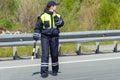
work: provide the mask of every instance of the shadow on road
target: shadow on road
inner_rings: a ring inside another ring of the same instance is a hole
[[[42,72],[35,72],[31,75],[34,76],[40,74]]]
[[[40,75],[41,72],[34,72],[32,75],[32,76],[39,75]],[[48,74],[52,75],[52,71],[49,71]],[[60,73],[62,72],[57,72]]]

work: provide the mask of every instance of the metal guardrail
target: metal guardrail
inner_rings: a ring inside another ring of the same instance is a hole
[[[117,41],[120,40],[120,30],[107,30],[105,31],[92,31],[76,32],[64,32],[60,33],[60,38],[59,42],[62,43],[76,43],[78,44],[77,51],[78,56],[81,52],[81,48],[80,43],[89,42],[96,42],[96,51],[94,52],[98,53],[99,51],[99,42],[102,41],[115,41],[114,48],[114,50],[112,51],[117,52]],[[16,54],[16,49],[15,47],[18,46],[32,46],[34,41],[33,42],[32,35],[34,35],[30,33],[28,34],[0,34],[0,47],[7,47],[11,46],[15,48],[14,49],[13,52],[13,56],[17,55]],[[40,41],[38,41],[37,45],[40,45]]]

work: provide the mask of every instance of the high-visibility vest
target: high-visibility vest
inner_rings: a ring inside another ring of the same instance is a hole
[[[51,15],[47,13],[43,13],[41,16],[41,18],[43,25],[43,29],[45,29],[56,28],[55,21],[54,20],[54,16]],[[55,14],[59,17],[60,19],[60,15],[59,14]]]

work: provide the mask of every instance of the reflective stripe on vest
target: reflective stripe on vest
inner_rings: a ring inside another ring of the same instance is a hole
[[[56,28],[55,24],[54,17],[47,13],[44,13],[41,17],[42,23],[44,24],[45,21],[49,21],[49,28]],[[45,25],[43,25],[43,30],[44,28],[45,30]],[[60,15],[58,14],[57,15],[60,19]]]

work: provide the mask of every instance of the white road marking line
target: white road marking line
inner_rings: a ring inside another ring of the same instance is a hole
[[[0,67],[0,70],[5,69],[9,69],[16,68],[20,68],[31,67],[40,66],[40,64],[34,64],[32,65],[26,65],[16,66],[4,67]]]
[[[87,62],[100,61],[109,60],[120,59],[120,57],[114,57],[112,58],[106,58],[94,59],[86,60],[82,60],[72,61],[60,62],[60,64],[65,64],[76,63]],[[7,69],[19,68],[32,67],[40,66],[40,64],[33,64],[31,65],[26,65],[16,66],[4,67],[0,67],[0,70]],[[50,64],[51,66],[51,63]]]
[[[63,64],[76,63],[87,62],[100,61],[109,60],[120,59],[120,57],[115,57],[113,58],[106,58],[96,59],[84,60],[72,61],[68,62],[70,61],[66,62],[62,62],[59,64]]]

